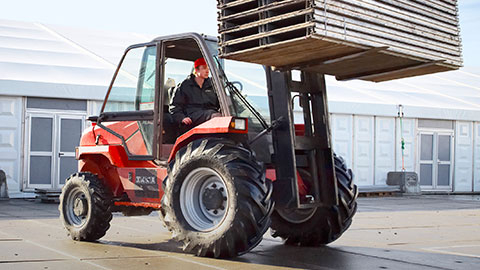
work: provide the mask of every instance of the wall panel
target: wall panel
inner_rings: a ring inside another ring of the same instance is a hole
[[[474,125],[474,156],[473,165],[474,175],[473,173],[474,181],[473,180],[474,187],[474,191],[479,193],[480,189],[480,122],[475,122]]]
[[[386,185],[386,181],[388,172],[395,170],[395,119],[390,117],[391,118],[383,117],[376,117],[375,120],[375,185]]]
[[[21,153],[22,116],[23,106],[21,97],[16,97],[0,96],[0,169],[5,171],[7,178],[7,184],[9,191],[9,197],[17,197],[21,196],[20,189],[22,184],[21,179],[21,169],[20,165]]]
[[[352,168],[352,151],[353,139],[352,135],[353,129],[353,115],[333,114],[331,116],[332,143],[334,151],[345,159],[348,168]]]
[[[473,122],[456,121],[455,140],[455,152],[454,163],[455,161],[454,170],[453,191],[464,192],[468,191],[472,191],[473,161]]]
[[[404,158],[405,167],[406,171],[415,171],[416,163],[416,120],[409,118],[405,118],[402,120],[403,124],[403,135],[405,143]],[[402,158],[401,139],[402,137],[400,121],[397,117],[396,124],[396,142],[394,146],[396,154],[396,171],[402,171]]]
[[[357,185],[362,186],[374,185],[374,116],[354,116],[353,156],[353,169],[355,176],[355,181]]]

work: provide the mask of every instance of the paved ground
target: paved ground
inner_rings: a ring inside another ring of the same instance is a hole
[[[414,197],[359,198],[359,210],[350,229],[337,241],[327,247],[307,248],[284,246],[279,239],[270,237],[267,232],[262,243],[250,253],[233,260],[217,260],[197,257],[182,253],[175,242],[171,241],[169,234],[155,215],[143,217],[124,217],[116,214],[112,222],[112,226],[106,236],[97,243],[74,242],[68,238],[58,218],[57,205],[21,200],[0,201],[0,269],[136,269],[245,269],[249,268],[260,269],[422,269],[480,269],[480,196],[431,196]]]

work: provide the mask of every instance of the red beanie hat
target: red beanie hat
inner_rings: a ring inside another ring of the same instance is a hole
[[[203,57],[202,58],[198,58],[196,61],[195,59],[194,66],[195,69],[202,65],[207,66],[207,64],[204,58]]]

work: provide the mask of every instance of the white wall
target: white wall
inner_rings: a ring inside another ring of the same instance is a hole
[[[388,172],[395,170],[395,119],[391,117],[375,117],[375,178],[374,185],[386,185],[387,176]]]
[[[347,166],[353,170],[355,177],[355,183],[360,186],[379,185],[385,185],[387,173],[395,170],[399,172],[402,168],[401,135],[399,118],[349,115],[345,114],[331,114],[332,143],[334,151],[345,158],[347,162]],[[454,164],[453,191],[461,192],[480,191],[480,122],[457,121],[455,128]],[[404,158],[406,171],[417,171],[417,120],[410,118],[403,118],[403,135],[405,142]]]
[[[94,115],[98,116],[100,112],[100,110],[103,104],[103,101],[89,100],[87,102],[87,117],[90,116]]]
[[[21,162],[22,124],[23,101],[21,97],[0,96],[0,169],[6,172],[7,180],[7,184],[10,197],[21,197],[20,189],[22,184],[21,179]]]
[[[356,176],[354,180],[357,185],[363,186],[374,185],[374,116],[354,116],[353,151],[353,170]]]
[[[415,171],[416,163],[416,119],[405,118],[402,120],[403,124],[403,135],[405,143],[404,158],[405,167],[406,171]],[[401,139],[402,137],[400,125],[400,121],[397,117],[396,124],[396,141],[395,145],[396,153],[396,171],[401,171],[402,167],[402,162]]]
[[[475,122],[474,125],[474,158],[473,162],[474,166],[474,191],[478,192],[479,190],[480,192],[480,122]]]
[[[331,114],[331,120],[332,142],[333,149],[336,153],[338,155],[342,156],[345,160],[348,168],[352,168],[352,160],[353,135],[352,133],[353,129],[353,115],[335,114]]]
[[[87,102],[87,118],[90,116],[98,116],[100,113],[101,108],[103,104],[103,101],[89,100]],[[87,120],[85,126],[86,128],[91,126],[91,122]]]
[[[473,122],[456,121],[455,138],[455,155],[454,160],[455,164],[454,179],[454,186],[453,191],[458,192],[465,192],[472,191],[473,162]]]

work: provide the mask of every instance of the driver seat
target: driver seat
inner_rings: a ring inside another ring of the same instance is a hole
[[[164,85],[164,90],[163,119],[163,129],[162,144],[172,144],[176,141],[177,135],[177,130],[178,128],[175,123],[172,116],[169,111],[169,107],[171,96],[176,85],[174,78],[168,78]]]

